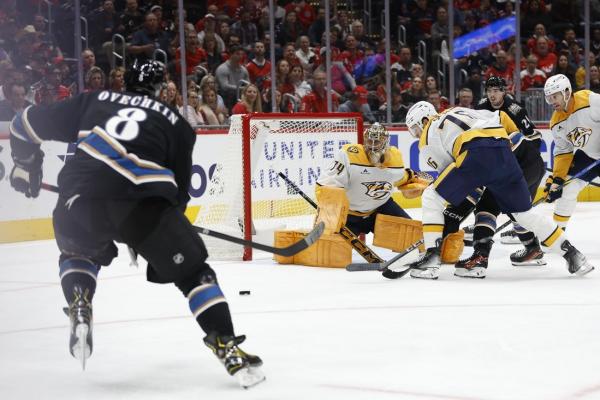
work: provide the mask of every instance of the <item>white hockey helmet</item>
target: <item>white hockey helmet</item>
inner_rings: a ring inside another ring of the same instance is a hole
[[[433,105],[426,101],[419,101],[412,106],[408,111],[406,118],[406,124],[411,135],[417,138],[419,138],[421,134],[424,127],[423,122],[423,118],[430,118],[431,116],[438,115]]]
[[[373,164],[377,165],[382,163],[382,157],[384,156],[389,144],[389,133],[386,128],[379,123],[376,122],[364,131],[363,136],[363,146],[370,160]]]
[[[563,94],[565,110],[572,93],[572,87],[569,79],[565,75],[561,74],[557,74],[548,78],[545,83],[544,88],[545,99],[548,104],[552,104],[551,97],[554,94],[559,92]]]

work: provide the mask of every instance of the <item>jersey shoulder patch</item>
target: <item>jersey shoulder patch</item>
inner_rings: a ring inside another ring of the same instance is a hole
[[[387,149],[386,153],[384,165],[385,167],[396,168],[403,168],[404,166],[402,155],[399,149],[395,146],[391,146]]]
[[[589,107],[590,105],[590,94],[593,93],[589,90],[582,90],[575,92],[573,96],[574,100],[573,112],[577,111],[583,108]]]
[[[342,147],[342,151],[346,153],[350,164],[366,165],[370,165],[366,152],[361,144],[347,144]]]
[[[512,102],[508,108],[508,110],[511,114],[516,115],[520,112],[521,112],[522,108],[518,103],[514,102]]]

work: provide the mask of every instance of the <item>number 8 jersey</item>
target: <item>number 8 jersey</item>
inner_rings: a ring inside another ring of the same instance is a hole
[[[157,196],[167,198],[175,204],[185,205],[189,199],[188,190],[191,177],[192,151],[196,136],[192,128],[176,110],[153,98],[135,93],[103,91],[81,94],[71,99],[47,106],[30,106],[14,118],[11,124],[11,136],[36,145],[48,140],[77,143],[76,153],[67,160],[59,175],[58,182],[61,195],[69,197],[79,194],[88,198],[105,199],[131,199]]]

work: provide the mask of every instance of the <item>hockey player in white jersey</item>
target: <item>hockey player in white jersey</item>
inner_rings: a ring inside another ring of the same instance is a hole
[[[563,255],[567,262],[569,272],[583,275],[595,269],[567,239],[562,229],[551,221],[532,211],[532,201],[524,176],[511,149],[508,134],[501,124],[498,112],[480,111],[457,107],[438,114],[430,103],[418,102],[410,108],[407,117],[407,126],[412,135],[419,138],[419,147],[426,162],[441,173],[435,181],[422,194],[423,212],[423,228],[426,251],[418,260],[410,264],[411,276],[416,278],[437,279],[439,275],[440,260],[444,253],[444,244],[442,236],[444,221],[443,211],[447,203],[457,205],[478,187],[485,187],[492,192],[502,213],[511,213],[518,223],[538,236],[543,246]],[[463,277],[482,278],[486,276],[486,267],[476,266],[472,268],[456,268],[455,275]]]
[[[393,188],[399,188],[407,198],[418,197],[431,181],[419,177],[417,173],[405,167],[401,152],[394,146],[389,145],[389,133],[379,122],[364,131],[363,144],[347,144],[342,147],[329,168],[323,171],[317,182],[316,193],[320,207],[323,200],[333,198],[324,194],[331,188],[344,188],[341,201],[348,201],[349,205],[348,215],[345,221],[346,227],[356,234],[375,232],[375,226],[383,227],[383,231],[393,231],[406,233],[406,241],[401,238],[388,238],[382,243],[383,238],[376,235],[374,244],[400,251],[402,247],[410,245],[420,237],[421,224],[417,221],[411,221],[410,217],[392,198]],[[386,243],[399,241],[403,242],[400,248]]]
[[[600,95],[587,90],[581,90],[573,93],[569,79],[561,73],[549,78],[546,82],[544,89],[546,100],[554,109],[550,124],[551,131],[555,141],[553,171],[546,183],[545,192],[547,196],[546,202],[555,202],[554,219],[559,226],[565,228],[576,207],[578,193],[591,181],[596,177],[600,176],[600,165],[561,188],[558,187],[566,181],[568,176],[572,176],[589,166],[600,158]]]

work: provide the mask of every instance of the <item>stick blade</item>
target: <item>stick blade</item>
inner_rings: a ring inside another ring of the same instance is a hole
[[[347,265],[345,269],[350,272],[371,271],[382,271],[385,263],[352,263]]]

